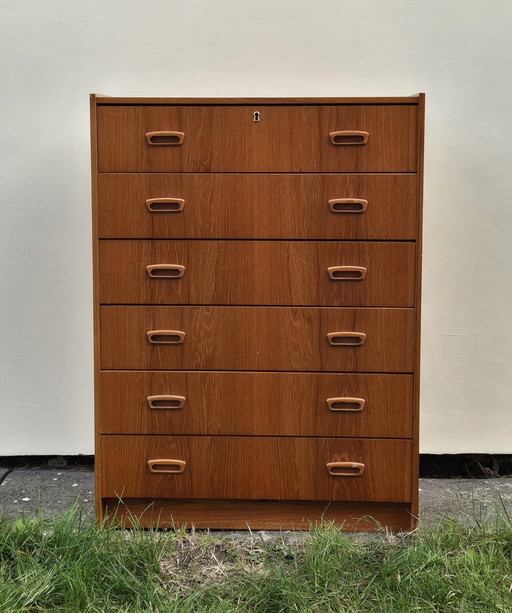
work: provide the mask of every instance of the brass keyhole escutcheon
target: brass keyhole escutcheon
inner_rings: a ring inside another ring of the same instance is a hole
[[[256,111],[253,114],[253,122],[260,122],[260,112]]]

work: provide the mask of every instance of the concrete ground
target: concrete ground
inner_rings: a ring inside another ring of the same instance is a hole
[[[22,514],[29,516],[39,508],[44,515],[49,517],[63,512],[76,502],[80,503],[88,515],[93,516],[94,502],[94,474],[92,470],[62,469],[14,469],[10,471],[0,468],[0,516],[17,517]],[[473,517],[480,519],[494,515],[497,509],[505,509],[512,518],[512,478],[500,478],[496,479],[420,479],[420,517],[428,525],[434,525],[444,518],[453,517],[463,520]]]
[[[61,469],[14,469],[10,472],[0,468],[0,513],[10,517],[17,517],[21,514],[31,515],[39,508],[44,515],[49,517],[64,512],[73,504],[78,501],[91,517],[94,512],[94,472],[89,470]]]

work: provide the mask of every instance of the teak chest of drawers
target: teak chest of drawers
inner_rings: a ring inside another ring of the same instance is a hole
[[[113,511],[130,526],[135,516],[140,524],[223,529],[303,529],[320,520],[334,521],[348,530],[373,530],[379,523],[396,530],[413,527],[418,508],[418,410],[424,95],[404,98],[276,99],[144,99],[91,96],[94,253],[96,443],[97,512],[100,518]]]

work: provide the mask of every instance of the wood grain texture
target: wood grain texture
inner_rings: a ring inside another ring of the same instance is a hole
[[[411,441],[399,439],[359,439],[288,437],[184,436],[102,435],[101,440],[105,462],[109,469],[102,481],[103,497],[111,497],[252,499],[372,501],[377,502],[409,502],[411,494]],[[359,462],[365,465],[364,474],[356,477],[330,476],[325,464],[338,461]],[[182,473],[170,474],[149,472],[148,461],[162,458],[184,461],[187,465]]]
[[[375,306],[414,307],[414,287],[415,243],[396,242],[376,243],[370,242],[254,241],[102,240],[100,244],[100,302],[106,304],[183,304],[266,305]],[[335,266],[356,266],[366,269],[364,279],[331,279],[327,269]],[[183,276],[179,277],[181,269],[151,271],[151,275],[176,275],[170,278],[150,278],[146,267],[175,265],[184,267]]]
[[[94,392],[95,454],[95,507],[96,515],[101,522],[103,518],[104,507],[102,503],[101,481],[102,463],[100,440],[99,421],[102,410],[98,400],[100,357],[99,346],[100,339],[99,318],[99,253],[98,232],[99,220],[97,158],[97,119],[96,115],[97,105],[96,95],[92,94],[89,101],[90,109],[91,160],[92,236],[93,296],[93,327],[94,349]]]
[[[99,105],[126,105],[130,104],[137,105],[195,105],[199,104],[214,105],[252,105],[257,104],[312,105],[329,104],[327,105],[352,104],[362,105],[367,104],[383,104],[388,105],[401,104],[411,105],[418,104],[418,98],[421,94],[404,97],[290,97],[283,98],[275,97],[233,97],[229,98],[223,97],[183,98],[157,97],[113,97],[95,94]]]
[[[256,107],[182,106],[98,106],[98,163],[100,172],[352,172],[415,172],[417,167],[417,106],[260,106]],[[338,130],[364,130],[370,134],[368,143],[360,146],[333,146],[329,139],[329,133]],[[181,147],[151,146],[146,142],[145,133],[163,130],[184,132],[185,140]],[[253,120],[254,111],[261,112],[261,121],[257,124]]]
[[[415,384],[414,399],[412,407],[413,427],[412,485],[412,501],[411,512],[413,517],[417,518],[419,514],[419,437],[420,423],[419,419],[420,409],[420,383],[421,349],[421,305],[422,283],[422,255],[423,235],[422,231],[423,223],[423,200],[424,166],[425,115],[425,94],[420,94],[419,98],[417,131],[418,135],[418,165],[417,170],[418,182],[417,187],[418,197],[417,224],[419,229],[417,241],[415,287],[416,302],[415,317],[415,362],[414,366],[415,376]]]
[[[101,306],[101,369],[271,370],[282,371],[298,370],[313,371],[412,372],[414,353],[414,309],[262,307],[112,306]],[[326,334],[339,331],[351,331],[364,332],[368,337],[362,347],[336,347],[329,345]],[[167,330],[184,330],[186,337],[182,345],[153,345],[148,343],[146,335],[149,330]]]
[[[406,531],[412,528],[410,505],[406,503],[347,502],[325,501],[212,500],[146,499],[112,499],[103,499],[109,519],[114,522],[121,522],[127,527],[160,528],[175,529],[184,528],[229,530],[309,530],[313,525],[332,522],[345,532],[364,531],[369,532],[380,531],[384,527],[393,531]]]
[[[183,173],[177,174],[103,173],[98,175],[99,223],[99,235],[103,238],[207,238],[344,239],[414,240],[416,236],[416,200],[417,176],[404,174],[361,175],[305,174],[211,174]],[[329,199],[354,198],[368,200],[368,206],[364,213],[332,213],[328,205]],[[179,198],[184,200],[183,212],[150,213],[145,202],[155,198]]]
[[[384,437],[408,438],[412,436],[412,422],[411,407],[413,392],[413,375],[314,373],[199,372],[129,372],[104,371],[99,373],[99,402],[103,409],[99,416],[99,429],[101,433],[124,434],[180,434],[213,435]],[[330,411],[326,400],[334,397],[356,397],[365,400],[364,409],[358,412]],[[150,409],[146,398],[158,395],[173,395],[185,398],[182,409]]]

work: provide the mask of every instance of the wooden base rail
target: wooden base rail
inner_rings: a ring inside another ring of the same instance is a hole
[[[152,499],[112,499],[103,499],[107,520],[114,523],[121,522],[127,527],[174,529],[184,528],[228,530],[309,530],[313,525],[333,523],[345,531],[361,531],[376,532],[382,530],[384,526],[393,531],[407,531],[413,527],[415,519],[411,513],[410,504],[341,502],[319,501],[311,502],[291,501],[190,500]]]

